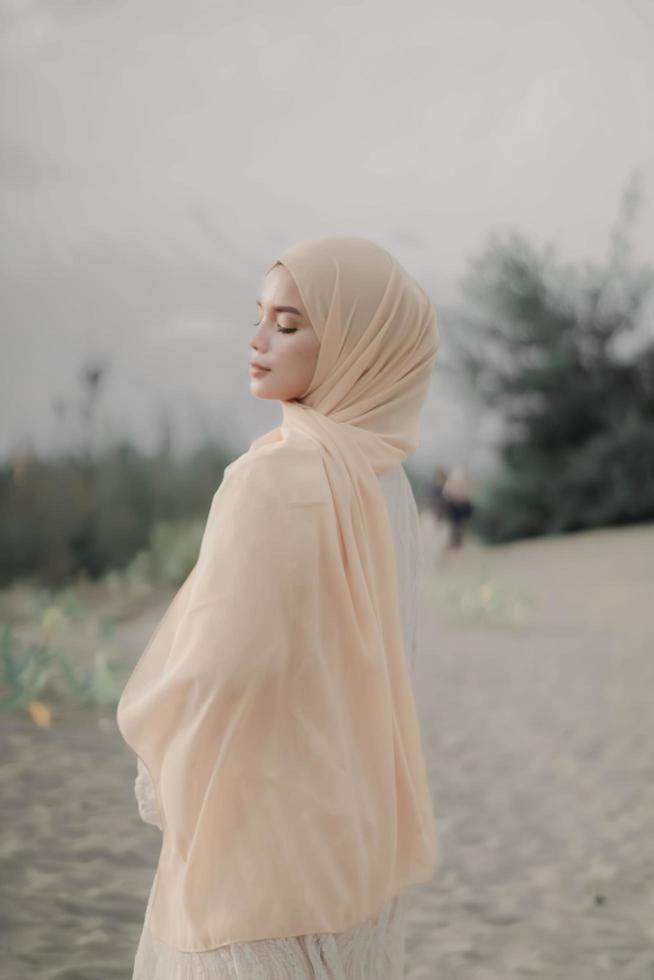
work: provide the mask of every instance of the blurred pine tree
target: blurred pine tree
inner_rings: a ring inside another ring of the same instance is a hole
[[[521,235],[493,236],[482,254],[473,260],[463,283],[464,304],[456,316],[456,330],[451,331],[455,361],[475,397],[503,420],[503,438],[498,448],[499,468],[478,497],[474,527],[487,541],[496,542],[594,527],[654,520],[654,336],[651,307],[646,306],[654,285],[654,270],[634,263],[629,235],[642,197],[637,174],[624,191],[606,263],[574,266],[559,264],[550,247],[538,252]]]

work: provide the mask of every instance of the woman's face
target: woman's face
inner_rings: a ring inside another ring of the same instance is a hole
[[[261,294],[257,302],[258,321],[255,325],[256,331],[250,342],[250,391],[255,397],[288,401],[300,398],[308,387],[313,376],[318,356],[320,342],[311,325],[294,280],[284,265],[277,265],[271,269],[264,278]],[[258,371],[252,367],[253,362],[269,370]]]

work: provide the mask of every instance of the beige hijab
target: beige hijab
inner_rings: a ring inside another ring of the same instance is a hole
[[[212,502],[197,563],[175,596],[129,678],[118,705],[117,722],[124,739],[149,767],[164,830],[149,923],[153,936],[183,951],[202,951],[241,941],[348,930],[376,915],[401,889],[431,879],[436,863],[435,823],[413,693],[403,646],[392,530],[377,475],[405,459],[416,447],[419,419],[438,345],[437,319],[426,293],[388,252],[363,238],[341,237],[299,242],[278,257],[293,277],[321,343],[314,379],[300,401],[282,402],[283,424],[253,442],[248,451],[228,466]]]

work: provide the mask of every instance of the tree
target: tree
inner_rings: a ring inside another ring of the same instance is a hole
[[[456,317],[455,360],[467,384],[489,411],[498,412],[504,423],[497,473],[477,502],[476,527],[485,539],[496,542],[599,526],[654,520],[654,342],[647,302],[654,285],[654,269],[638,266],[633,259],[629,235],[642,196],[637,175],[624,191],[606,263],[576,266],[559,263],[551,246],[537,251],[519,234],[493,235],[484,251],[473,260],[463,282],[463,306]]]

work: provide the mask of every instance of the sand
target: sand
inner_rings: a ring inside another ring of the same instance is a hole
[[[419,683],[416,692],[439,834],[439,862],[433,880],[417,890],[407,929],[407,978],[437,980],[652,980],[654,968],[654,526],[592,532],[486,549],[469,540],[460,553],[443,553],[443,531],[425,518],[426,571],[421,586]],[[52,728],[37,728],[27,715],[0,716],[0,774],[2,830],[0,837],[0,979],[128,980],[159,850],[160,832],[140,820],[133,794],[135,760],[119,735],[111,710],[54,718]],[[163,604],[124,627],[130,650],[143,646]]]

